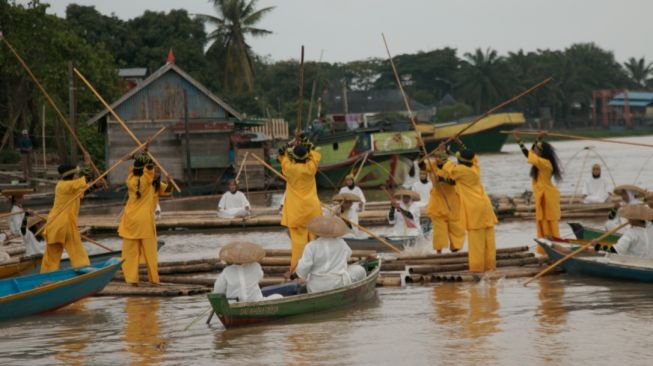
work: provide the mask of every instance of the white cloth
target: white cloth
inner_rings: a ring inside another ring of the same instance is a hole
[[[412,185],[411,190],[419,194],[420,196],[420,201],[414,203],[421,208],[427,207],[430,199],[430,193],[433,186],[431,182],[427,178],[427,183],[423,183],[420,179]]]
[[[362,280],[366,278],[367,274],[364,268],[360,265],[356,264],[351,264],[353,265],[349,265],[347,270],[350,276],[352,284],[353,283],[354,283]]]
[[[248,302],[265,300],[269,300],[283,297],[277,294],[266,297],[263,296],[259,286],[259,281],[263,278],[264,274],[259,263],[249,263],[241,265],[232,264],[226,267],[219,275],[214,284],[214,293],[225,294],[228,299],[233,299],[237,298],[239,302]]]
[[[413,161],[414,175],[412,177],[409,175],[410,169],[409,167],[405,172],[404,178],[402,184],[402,188],[407,189],[411,189],[412,185],[416,182],[419,181],[419,174],[420,170],[417,161]]]
[[[418,207],[416,203],[412,202],[408,206],[401,202],[399,207],[411,213],[413,217],[412,219],[406,218],[404,216],[399,210],[395,210],[394,219],[390,219],[388,212],[388,220],[389,224],[394,225],[392,232],[390,236],[398,236],[402,237],[407,236],[418,236],[421,234],[420,217],[420,207]],[[413,228],[408,227],[407,221],[417,226]]]
[[[307,244],[296,268],[296,274],[301,278],[306,280],[308,292],[315,292],[326,291],[346,286],[352,283],[348,268],[347,261],[352,252],[344,240],[340,238],[330,238],[320,237]]]
[[[239,191],[234,192],[236,193],[226,192],[223,194],[218,204],[218,216],[224,218],[244,217],[249,214],[250,206],[249,202],[243,193]]]
[[[24,245],[26,249],[25,255],[30,256],[44,253],[45,245],[43,242],[39,242],[34,235],[30,230],[26,230],[26,234],[24,236],[21,231],[22,223],[24,219],[25,213],[21,213],[10,216],[9,220],[9,224],[10,232],[14,235],[20,236]],[[12,208],[11,212],[18,212],[23,211],[23,209],[15,205]]]
[[[609,231],[627,222],[628,221],[624,219],[618,215],[617,215],[612,219],[608,219],[604,225],[606,230]]]
[[[582,193],[585,197],[584,202],[587,203],[605,203],[609,196],[610,189],[607,182],[603,177],[595,178],[593,176],[586,180],[584,184]]]
[[[366,201],[365,195],[364,194],[360,187],[356,186],[355,185],[353,189],[351,189],[347,186],[343,186],[339,191],[339,193],[348,193],[357,195],[361,200],[361,202],[354,202],[352,207],[356,210],[361,211],[363,212]]]
[[[620,238],[614,246],[618,254],[640,257],[653,257],[653,230],[649,227],[645,227],[645,228],[633,226],[628,229]]]
[[[156,220],[160,219],[162,210],[161,209],[160,205],[157,202],[157,205],[155,209],[155,218]]]
[[[21,212],[13,215],[9,216],[9,229],[10,233],[17,236],[21,236],[21,228],[22,224],[25,214],[20,206],[13,205],[10,213]]]
[[[9,262],[11,259],[10,255],[4,251],[2,250],[0,250],[0,264],[2,263]]]

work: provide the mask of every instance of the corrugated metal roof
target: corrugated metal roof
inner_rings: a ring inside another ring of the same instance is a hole
[[[652,104],[653,100],[649,101],[631,100],[630,101],[630,98],[628,103],[629,107],[646,107]],[[608,106],[612,106],[623,107],[625,106],[625,102],[622,98],[621,100],[616,99],[612,99],[608,104]]]
[[[646,100],[653,101],[653,92],[637,91],[629,91],[628,94],[628,99],[631,100]],[[613,100],[618,99],[624,100],[624,94],[623,92],[618,94],[613,98]]]
[[[119,77],[127,78],[134,77],[145,77],[147,73],[147,68],[120,68],[118,72]]]
[[[167,63],[136,87],[125,94],[111,105],[111,109],[116,110],[116,108],[131,98],[139,93],[150,85],[164,76],[170,71],[175,71],[178,75],[189,83],[212,101],[221,107],[231,115],[240,121],[242,119],[239,113],[235,111],[232,107],[216,96],[176,65],[171,63]],[[102,118],[110,111],[106,109],[105,110],[97,114],[87,121],[86,123],[90,125]]]

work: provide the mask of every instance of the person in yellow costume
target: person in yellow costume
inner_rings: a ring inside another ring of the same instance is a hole
[[[287,146],[280,149],[278,159],[281,165],[282,173],[286,179],[285,199],[282,211],[281,225],[286,226],[290,232],[291,246],[291,254],[290,273],[294,272],[296,266],[303,253],[304,248],[308,242],[315,240],[316,236],[308,232],[307,226],[309,221],[316,217],[323,216],[318,197],[315,176],[317,172],[321,154],[313,149],[313,145],[306,139],[302,139],[297,142],[292,142]],[[299,136],[294,140],[299,140]]]
[[[86,169],[82,172],[79,167],[69,164],[62,164],[57,168],[61,178],[55,188],[55,196],[53,206],[48,216],[44,234],[45,236],[46,244],[41,266],[41,273],[58,270],[63,250],[67,251],[72,267],[78,267],[90,265],[89,257],[82,243],[77,223],[81,198],[83,194],[76,198],[75,197],[86,190],[87,184],[87,179],[91,177],[90,170]],[[84,154],[84,163],[88,166],[90,162],[90,155]],[[74,199],[72,203],[68,202]]]
[[[456,252],[463,248],[465,237],[465,228],[461,218],[461,209],[462,203],[460,195],[456,187],[456,183],[447,172],[442,169],[447,157],[442,157],[436,161],[430,160],[425,161],[420,164],[420,169],[428,171],[433,180],[434,175],[438,183],[433,185],[429,198],[427,209],[427,213],[431,219],[433,227],[433,237],[432,244],[437,253],[441,253],[443,249],[448,247],[451,252]]]
[[[522,141],[518,140],[519,145],[523,153],[528,158],[528,163],[532,165],[530,175],[532,179],[532,188],[534,196],[535,212],[538,237],[560,237],[558,221],[559,222],[561,216],[560,201],[560,195],[559,191],[552,181],[554,177],[556,181],[560,181],[562,177],[559,160],[555,151],[551,144],[541,141],[538,137],[531,150],[526,149]],[[538,246],[537,249],[538,253],[545,254],[544,250]]]
[[[448,161],[441,168],[456,182],[456,186],[462,202],[462,219],[467,230],[469,252],[468,256],[469,270],[473,272],[493,271],[496,267],[496,251],[494,226],[498,221],[495,215],[491,202],[482,185],[480,174],[480,168],[476,154],[470,150],[466,149],[456,153],[458,164]]]
[[[157,216],[157,209],[159,206],[159,201],[160,197],[165,196],[170,196],[172,192],[173,187],[169,184],[165,182],[161,182],[161,176],[156,174],[153,184],[155,194],[155,198],[153,201],[153,210],[156,222]],[[143,250],[142,245],[139,251],[139,264],[147,264]],[[157,243],[157,250],[158,248],[158,241]],[[155,228],[156,231],[156,225]]]
[[[155,173],[153,164],[146,153],[139,153],[134,157],[134,161],[126,181],[128,192],[128,199],[118,229],[119,236],[123,239],[122,252],[123,263],[122,268],[126,282],[133,285],[138,285],[139,279],[139,253],[144,257],[148,272],[148,279],[151,284],[159,284],[157,244],[154,214],[154,208],[156,207],[157,193],[154,186],[155,178]]]

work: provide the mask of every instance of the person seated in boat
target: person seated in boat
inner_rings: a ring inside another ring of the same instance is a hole
[[[609,197],[610,191],[608,183],[601,175],[601,167],[599,164],[595,164],[592,166],[591,177],[586,180],[583,187],[583,195],[585,203],[602,203],[606,202]]]
[[[411,189],[412,185],[416,182],[418,181],[418,180],[420,169],[418,165],[418,163],[415,159],[410,167],[406,172],[403,178],[402,185],[401,183],[402,188],[407,189]]]
[[[232,178],[228,183],[228,191],[223,194],[218,204],[218,216],[222,218],[227,218],[246,217],[250,215],[250,204],[246,197],[242,192],[237,190],[237,182]]]
[[[355,264],[348,266],[347,262],[352,253],[351,249],[341,237],[347,233],[348,229],[345,223],[340,218],[332,216],[324,216],[310,219],[307,230],[318,237],[307,244],[299,261],[292,278],[296,276],[306,281],[308,293],[327,291],[346,286],[352,283],[362,280],[366,277],[366,271],[362,266]]]
[[[265,250],[260,246],[254,243],[244,242],[232,242],[222,247],[219,253],[219,259],[226,263],[227,265],[218,276],[214,284],[213,293],[225,294],[228,300],[234,300],[238,302],[249,302],[281,298],[281,295],[275,294],[265,297],[262,294],[259,284],[264,275],[261,265],[259,263],[265,256]]]
[[[419,194],[420,198],[416,205],[421,208],[425,207],[428,205],[430,198],[430,193],[433,187],[433,186],[429,179],[427,170],[420,170],[419,176],[419,180],[412,185],[411,190]]]
[[[9,231],[12,236],[21,238],[26,250],[25,252],[25,256],[29,256],[38,255],[43,253],[45,244],[37,240],[34,234],[30,229],[30,225],[28,225],[28,220],[32,215],[32,211],[23,207],[23,193],[12,193],[10,196],[12,208],[10,212],[14,214],[9,217]]]
[[[344,221],[348,228],[348,232],[342,237],[347,238],[358,238],[367,237],[359,229],[356,225],[358,224],[359,220],[357,211],[354,207],[355,203],[360,202],[360,198],[356,194],[348,193],[339,193],[333,197],[333,201],[338,205],[334,209],[337,216],[344,217]],[[328,212],[327,215],[333,215],[334,212]]]
[[[642,204],[641,198],[645,196],[646,191],[634,185],[620,185],[614,188],[613,193],[621,197],[622,201],[620,202],[615,202],[614,208],[608,213],[608,219],[604,225],[606,230],[610,230],[626,222],[627,221],[619,216],[619,208],[629,204]]]
[[[611,247],[610,251],[622,255],[653,258],[653,230],[647,225],[647,221],[653,220],[653,210],[646,205],[640,204],[636,205],[627,205],[620,210],[620,216],[628,221],[630,226],[619,239],[616,244]]]
[[[359,212],[364,210],[364,206],[366,202],[366,199],[364,194],[360,187],[356,185],[354,175],[348,174],[345,178],[345,186],[341,187],[338,193],[344,193],[353,194],[359,197],[359,201],[353,204],[354,209]]]
[[[421,234],[420,219],[420,207],[415,203],[420,200],[420,195],[413,191],[400,189],[393,194],[393,199],[391,203],[391,207],[388,213],[388,220],[389,224],[394,225],[391,236],[418,236]]]

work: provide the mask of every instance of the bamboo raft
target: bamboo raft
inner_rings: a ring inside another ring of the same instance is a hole
[[[497,271],[483,274],[467,272],[467,252],[406,256],[384,258],[381,269],[381,275],[377,280],[377,287],[399,287],[408,283],[417,284],[425,284],[444,281],[478,281],[485,279],[528,277],[540,271],[545,260],[528,251],[528,246],[504,248],[497,249]],[[224,266],[216,257],[190,260],[158,263],[161,285],[155,286],[147,284],[147,272],[143,266],[140,270],[142,285],[137,287],[126,285],[122,273],[118,273],[112,282],[97,296],[185,296],[205,293],[211,291],[217,276]],[[282,249],[266,250],[266,256],[261,262],[265,278],[259,283],[260,287],[284,283],[283,277],[290,263],[290,250]],[[372,256],[376,256],[376,252],[368,250],[353,250],[350,263]]]

